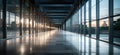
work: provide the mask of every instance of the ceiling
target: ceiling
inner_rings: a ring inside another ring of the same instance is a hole
[[[66,19],[70,14],[71,13],[73,12],[74,8],[78,1],[81,1],[79,0],[35,0],[35,4],[39,7],[40,12],[44,13],[44,16],[48,17],[49,19],[50,17],[50,22],[56,25],[61,25]]]

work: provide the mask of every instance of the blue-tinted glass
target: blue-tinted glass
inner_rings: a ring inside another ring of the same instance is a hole
[[[91,0],[91,4],[92,8],[94,6],[96,6],[96,0]]]
[[[96,20],[96,6],[95,6],[91,8],[92,10],[92,15],[91,13],[92,17],[91,19],[93,20]]]
[[[80,23],[79,22],[79,12],[76,12],[72,17],[72,21],[73,25],[76,24]]]
[[[120,14],[120,0],[114,0],[114,15],[119,14]]]
[[[70,31],[70,20],[71,19],[67,20],[66,25],[66,30],[69,31]]]
[[[100,3],[100,18],[108,17],[108,13],[109,9],[108,10],[109,5],[108,7],[109,0],[101,0]]]
[[[20,25],[19,20],[19,8],[18,10],[19,6],[18,3],[19,5],[19,0],[14,1],[8,0],[7,1],[7,8],[6,12],[7,10],[6,16],[7,14],[6,18],[7,16],[6,20],[7,30],[7,38],[14,38],[19,36],[19,23]],[[11,5],[11,6],[10,7],[10,5]],[[12,7],[12,8],[11,9],[11,7]]]
[[[90,21],[89,20],[89,3],[87,1],[86,6],[86,22]]]
[[[84,5],[82,8],[82,22],[84,22]]]
[[[79,11],[79,25],[81,22],[81,8]]]

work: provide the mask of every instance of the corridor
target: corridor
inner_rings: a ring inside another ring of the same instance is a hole
[[[103,55],[109,55],[113,52],[114,55],[119,55],[120,53],[120,47],[112,45],[110,45],[107,43],[96,40],[86,37],[80,37],[81,35],[74,33],[69,32],[60,30],[51,30],[53,31],[48,31],[41,33],[37,33],[29,36],[25,36],[20,38],[16,38],[5,40],[0,40],[0,54],[7,55],[98,55],[96,54]],[[111,49],[113,50],[110,50]]]
[[[120,55],[120,5],[120,0],[0,0],[0,55]]]

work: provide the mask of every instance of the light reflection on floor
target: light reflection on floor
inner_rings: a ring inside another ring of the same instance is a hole
[[[83,55],[99,55],[97,54],[102,55],[120,55],[120,47],[113,45],[111,45],[107,43],[93,39],[91,39],[87,37],[82,36],[81,38],[81,35],[70,32],[63,31],[63,33],[67,34],[66,37],[67,41],[73,44],[74,47],[79,50],[82,54]],[[113,52],[113,54],[110,53]],[[67,35],[68,35],[68,36],[67,37]],[[113,47],[110,47],[111,46]],[[111,50],[112,49],[114,50]]]
[[[24,37],[20,38],[11,39],[4,41],[6,40],[0,40],[0,55],[120,55],[120,47],[112,45],[110,45],[107,43],[92,39],[91,39],[87,37],[81,36],[81,35],[70,32],[65,31],[51,30],[53,31],[48,31],[34,34],[34,35]]]

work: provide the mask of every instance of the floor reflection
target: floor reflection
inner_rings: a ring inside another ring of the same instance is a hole
[[[6,40],[0,40],[0,55],[120,55],[120,47],[118,46],[107,44],[109,43],[102,42],[98,40],[93,39],[86,37],[85,37],[82,35],[77,34],[70,32],[65,31],[51,30],[53,31],[48,31],[39,33],[35,33],[34,35],[27,36],[19,38],[12,39]]]
[[[81,55],[120,55],[120,46],[111,45],[107,43],[97,40],[86,37],[85,37],[82,35],[81,35],[74,33],[70,32],[62,31],[65,33],[66,32],[67,35],[66,36],[67,41],[71,43],[72,43],[72,44],[75,48],[79,50],[80,53],[81,51]],[[72,40],[71,41],[71,39],[72,39]],[[79,44],[79,45],[78,46],[78,44]]]

